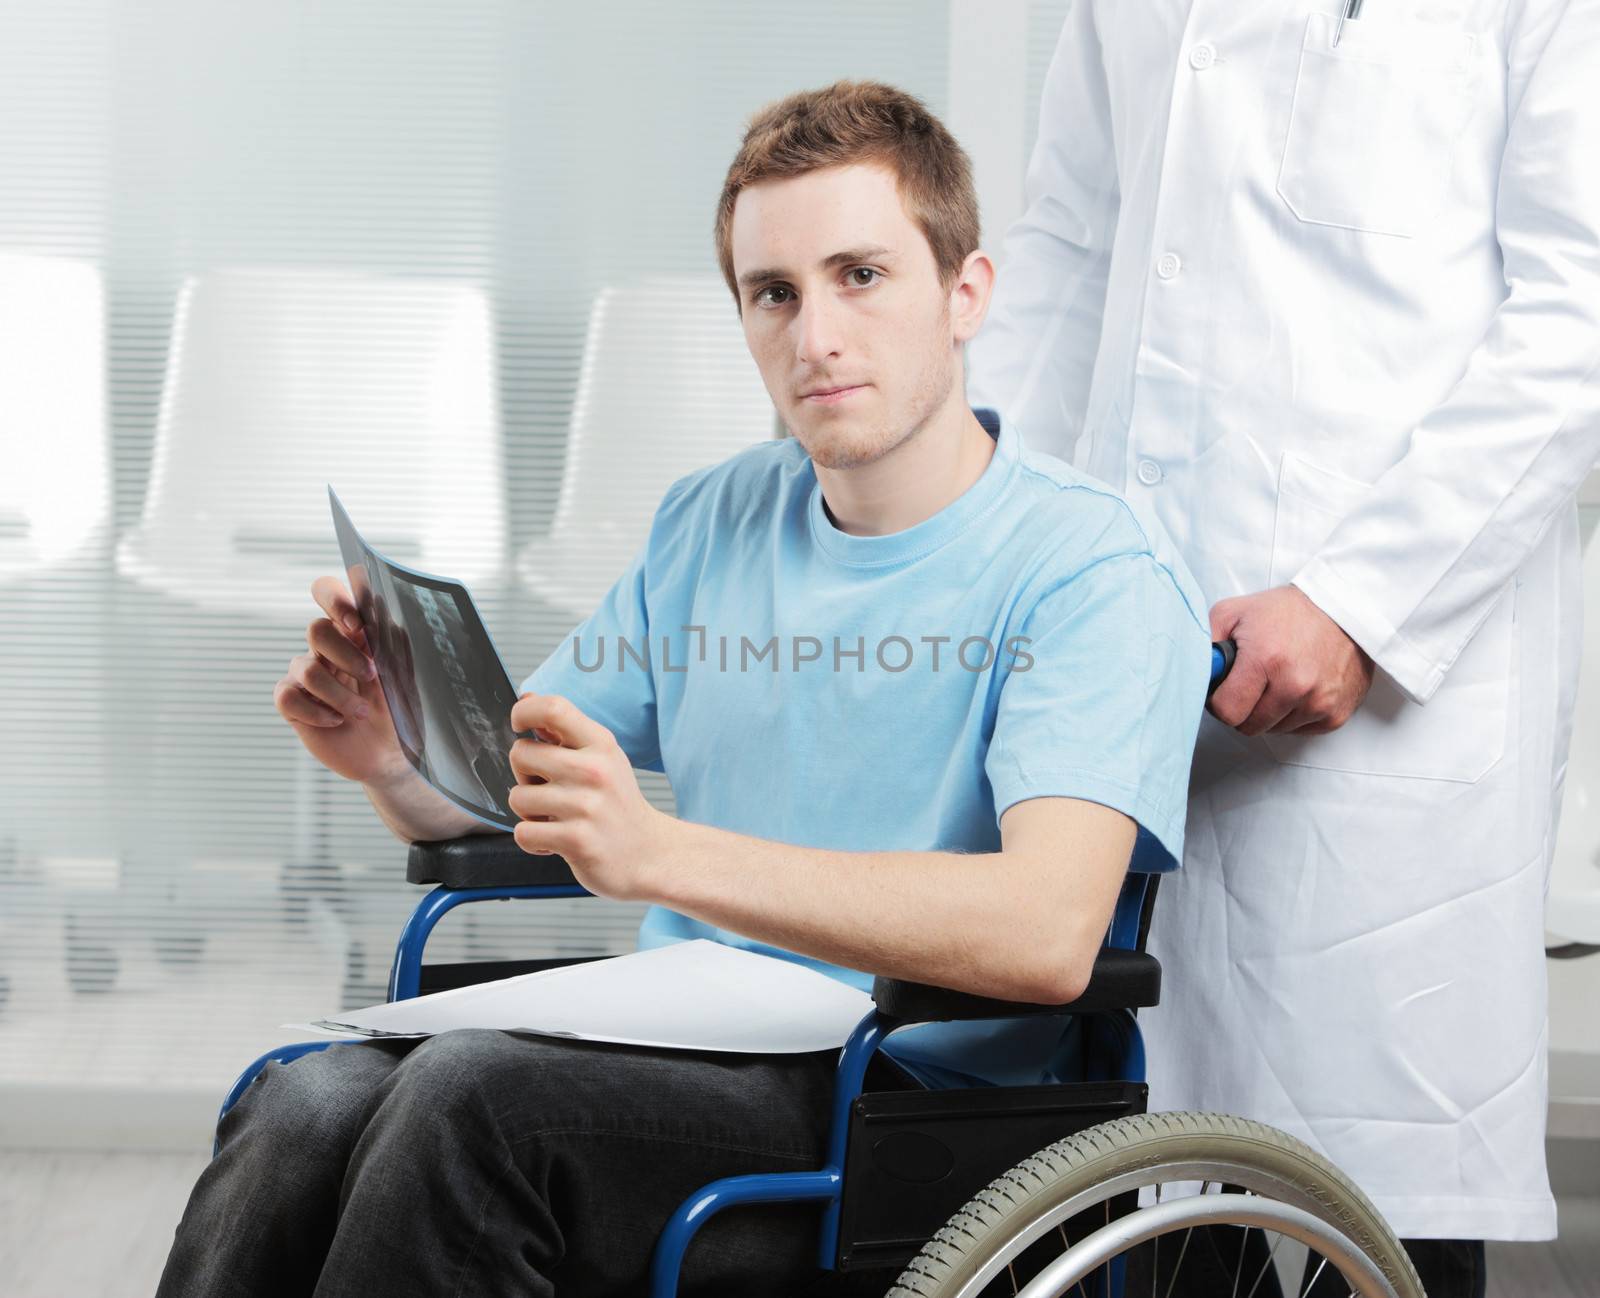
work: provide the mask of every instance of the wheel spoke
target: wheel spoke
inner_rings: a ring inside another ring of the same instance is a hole
[[[1064,1224],[1058,1223],[1056,1229],[1062,1240],[1064,1248],[1070,1249],[1071,1245],[1070,1237],[1067,1235]],[[1075,1287],[1078,1293],[1084,1296],[1082,1298],[1089,1298],[1082,1279],[1077,1281]]]
[[[1156,1298],[1159,1272],[1159,1247],[1160,1239],[1158,1235],[1152,1242],[1151,1283],[1150,1298]],[[1161,1201],[1163,1183],[1157,1182],[1155,1186],[1155,1200],[1158,1205]]]
[[[1246,1298],[1254,1298],[1264,1276],[1272,1266],[1275,1254],[1284,1237],[1280,1232],[1276,1237],[1270,1249],[1266,1260],[1257,1275]]]
[[[1178,1277],[1181,1272],[1181,1267],[1193,1233],[1193,1227],[1189,1227],[1185,1232],[1174,1267],[1173,1273],[1165,1292],[1164,1298],[1171,1298]],[[1209,1188],[1213,1183],[1209,1181],[1201,1181],[1199,1197],[1205,1197]]]
[[[1238,1298],[1239,1283],[1242,1278],[1242,1269],[1245,1251],[1249,1236],[1249,1227],[1242,1227],[1241,1232],[1241,1243],[1239,1254],[1234,1273],[1234,1282],[1230,1298]]]
[[[1171,1298],[1191,1236],[1193,1232],[1193,1227],[1189,1227],[1185,1232],[1171,1279],[1169,1281],[1164,1298]]]
[[[1328,1259],[1323,1256],[1316,1270],[1306,1284],[1299,1298],[1308,1298],[1328,1263]]]
[[[1103,1286],[1101,1292],[1101,1298],[1112,1298],[1111,1271],[1110,1259],[1103,1266]],[[1110,1199],[1104,1203],[1105,1222],[1108,1227],[1111,1221],[1110,1210]]]

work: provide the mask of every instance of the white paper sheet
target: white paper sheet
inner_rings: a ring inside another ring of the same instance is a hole
[[[563,967],[342,1013],[335,1019],[281,1026],[347,1035],[416,1037],[462,1028],[489,1028],[658,1047],[758,1053],[792,1053],[840,1047],[873,1005],[869,995],[804,966],[698,938],[587,964]]]

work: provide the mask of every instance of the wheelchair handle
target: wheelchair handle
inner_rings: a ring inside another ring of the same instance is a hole
[[[1236,642],[1231,638],[1212,644],[1211,680],[1208,689],[1208,699],[1226,677],[1233,666],[1236,656]]]

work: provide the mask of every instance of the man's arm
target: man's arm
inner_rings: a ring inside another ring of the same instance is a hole
[[[649,899],[716,926],[841,966],[1008,1000],[1045,1004],[1070,1002],[1083,992],[1104,939],[1135,838],[1135,824],[1121,812],[1074,798],[1042,797],[1015,804],[1001,816],[1002,851],[973,854],[921,851],[855,852],[799,848],[691,823],[672,820],[664,856],[648,877]]]
[[[407,842],[446,840],[471,834],[504,832],[481,822],[465,812],[435,790],[407,764],[403,769],[383,779],[365,782],[362,787],[386,826],[401,840]]]
[[[553,743],[519,740],[511,755],[520,783],[511,793],[518,845],[535,854],[561,853],[591,892],[621,900],[654,902],[747,936],[841,966],[1003,999],[1045,1004],[1074,1000],[1086,984],[1110,920],[1137,831],[1131,818],[1094,802],[1043,796],[1015,803],[1001,816],[1002,851],[978,854],[914,851],[852,852],[801,848],[678,820],[652,807],[639,792],[628,759],[610,732],[560,696],[529,694],[513,709],[513,727],[547,736]]]
[[[1450,395],[1416,425],[1407,454],[1384,474],[1361,504],[1340,523],[1292,583],[1355,640],[1414,701],[1426,702],[1489,613],[1500,593],[1594,464],[1600,449],[1600,169],[1594,146],[1600,131],[1600,98],[1594,93],[1594,51],[1600,47],[1600,4],[1595,0],[1529,0],[1515,7],[1507,32],[1509,127],[1500,172],[1495,218],[1508,293]]]

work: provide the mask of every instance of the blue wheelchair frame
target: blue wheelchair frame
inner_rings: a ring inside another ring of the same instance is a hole
[[[672,1215],[658,1239],[651,1263],[649,1298],[676,1298],[682,1262],[697,1231],[714,1215],[736,1205],[785,1202],[809,1202],[824,1205],[817,1255],[821,1270],[834,1270],[838,1256],[846,1148],[851,1107],[860,1094],[870,1060],[890,1032],[909,1023],[875,1008],[860,1021],[842,1049],[836,1071],[826,1161],[817,1171],[742,1175],[711,1182],[690,1195]],[[456,906],[479,901],[591,896],[580,884],[571,883],[467,888],[440,884],[419,902],[398,940],[388,986],[388,1001],[411,999],[420,993],[423,950],[436,924]],[[1133,1009],[1096,1009],[1090,1017],[1085,1081],[1145,1081],[1145,1051]],[[1154,875],[1130,872],[1120,890],[1104,949],[1131,952],[1141,949]],[[270,1061],[284,1064],[331,1047],[362,1043],[370,1038],[359,1037],[290,1044],[266,1052],[247,1067],[227,1093],[219,1113],[219,1123]],[[1233,663],[1233,645],[1229,642],[1212,647],[1211,689],[1215,689]],[[1121,1292],[1120,1274],[1112,1276],[1112,1292]]]

